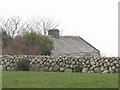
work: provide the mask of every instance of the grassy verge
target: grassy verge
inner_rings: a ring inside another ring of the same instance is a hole
[[[12,71],[8,72],[3,72],[2,78],[3,80],[2,79],[3,83],[2,81],[3,88],[117,88],[118,86],[118,75],[117,73],[113,73],[109,74],[111,73],[106,74],[94,73],[87,74],[85,73],[70,73],[54,72],[21,72]]]

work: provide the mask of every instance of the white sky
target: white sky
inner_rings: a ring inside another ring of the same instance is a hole
[[[5,18],[5,17],[14,16],[20,16],[25,19],[28,18],[39,17],[37,16],[44,17],[49,17],[54,18],[55,21],[59,21],[60,23],[60,28],[62,35],[69,35],[80,36],[95,47],[100,50],[101,54],[107,56],[118,56],[118,1],[120,0],[0,0],[0,17]]]

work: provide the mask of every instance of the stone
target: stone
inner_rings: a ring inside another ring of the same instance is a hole
[[[4,70],[3,69],[2,65],[0,65],[0,71]]]
[[[90,62],[90,63],[92,66],[95,65],[95,62]]]
[[[86,62],[86,64],[89,64],[90,63],[88,59]]]
[[[115,71],[117,74],[119,72],[119,68],[116,68]]]
[[[104,67],[102,65],[101,67],[101,71],[104,71]]]
[[[44,67],[44,71],[49,71],[48,67]]]
[[[4,61],[2,61],[1,60],[0,65],[4,65]]]
[[[60,72],[64,72],[65,69],[62,67],[60,67]]]
[[[108,62],[108,59],[105,59],[105,62]]]
[[[116,60],[112,63],[117,64],[119,62]]]
[[[65,69],[65,72],[72,72],[72,69]]]
[[[90,73],[94,73],[94,71],[90,71]]]
[[[63,63],[61,61],[59,65],[62,66]]]
[[[95,67],[90,67],[89,70],[93,70],[94,68]]]
[[[40,64],[43,64],[43,61],[40,61]]]
[[[113,66],[114,64],[115,63],[111,62],[110,66]]]
[[[58,71],[59,69],[59,65],[55,65],[54,67],[54,71]]]
[[[107,65],[108,64],[104,63],[104,67],[107,67]]]
[[[70,68],[73,68],[73,65],[70,65]]]
[[[49,67],[49,70],[50,72],[53,71],[53,67]]]
[[[52,60],[49,60],[49,63],[52,63]]]
[[[69,68],[70,65],[69,66],[67,63],[66,68]]]
[[[30,65],[34,64],[32,63],[34,62],[30,62]]]
[[[11,71],[11,68],[9,67],[6,68],[8,69],[6,70]]]
[[[97,73],[100,73],[101,72],[101,68],[99,67],[95,68],[94,67],[94,71]]]
[[[116,67],[117,66],[112,66],[113,71]]]
[[[75,65],[75,61],[72,61],[72,65]]]
[[[109,71],[110,70],[105,70],[101,73],[108,73]]]
[[[51,67],[55,66],[55,62],[53,62],[51,66],[53,66]]]
[[[110,66],[110,62],[107,62],[107,65]]]
[[[85,73],[89,72],[88,71],[88,68],[83,68],[82,72]]]
[[[46,63],[46,66],[49,67],[51,66],[50,63]]]
[[[8,62],[7,61],[6,66],[10,66],[10,62]]]

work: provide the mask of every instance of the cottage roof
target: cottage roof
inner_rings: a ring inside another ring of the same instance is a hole
[[[99,54],[99,50],[94,47],[82,38],[79,36],[60,36],[59,39],[55,38],[51,36],[52,41],[53,39],[53,43],[54,49],[52,51],[53,54],[57,53],[60,54],[61,53],[62,54],[66,53],[64,54],[74,53],[78,53],[89,52],[87,53],[92,52],[98,52]]]

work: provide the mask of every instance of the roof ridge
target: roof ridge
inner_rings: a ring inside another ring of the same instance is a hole
[[[80,38],[86,43],[92,47],[99,52],[101,52],[99,50],[89,43],[81,37],[79,35],[79,39]]]

